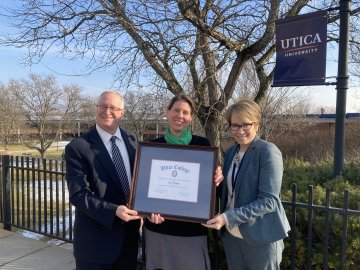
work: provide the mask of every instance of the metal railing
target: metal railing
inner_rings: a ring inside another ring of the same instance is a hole
[[[55,160],[42,160],[28,157],[8,156],[2,156],[0,167],[1,172],[0,185],[0,222],[4,223],[4,229],[9,230],[14,227],[69,242],[73,240],[73,230],[74,210],[69,201],[68,193],[64,177],[65,173],[64,162]],[[343,208],[330,207],[330,189],[326,189],[325,200],[325,205],[317,205],[313,203],[314,198],[313,187],[309,186],[307,203],[297,202],[297,185],[292,183],[292,190],[291,201],[282,201],[288,214],[292,229],[289,236],[285,241],[286,247],[283,256],[289,254],[288,263],[281,269],[312,269],[314,262],[313,254],[316,248],[322,250],[322,269],[335,269],[329,266],[329,253],[334,236],[330,232],[335,214],[338,224],[341,219],[341,225],[337,225],[341,232],[338,240],[341,245],[341,250],[338,256],[338,265],[336,269],[352,269],[347,266],[347,249],[349,225],[349,218],[356,218],[360,224],[360,211],[348,209],[349,201],[348,191],[344,189],[343,202]],[[226,269],[224,256],[219,239],[215,239],[211,243],[215,246],[211,255],[214,269]],[[319,239],[319,233],[314,233],[314,217],[317,223],[320,212],[323,228]],[[298,254],[300,242],[302,239],[301,259]],[[298,264],[300,259],[302,264],[300,268]],[[305,259],[303,253],[305,249],[306,253]]]
[[[1,163],[1,173],[2,199],[0,205],[1,212],[2,214],[0,218],[4,224],[4,229],[11,230],[11,227],[15,227],[61,240],[65,241],[72,242],[73,216],[73,207],[69,202],[67,187],[64,177],[64,162],[56,160],[49,160],[36,158],[12,156],[2,156]]]
[[[314,262],[313,255],[315,245],[319,249],[323,249],[322,260],[322,269],[357,269],[358,265],[353,268],[348,268],[346,262],[349,221],[350,217],[357,219],[356,225],[360,223],[360,210],[353,210],[349,209],[349,194],[348,190],[344,190],[343,199],[343,208],[330,207],[330,199],[331,189],[327,188],[325,191],[325,205],[317,205],[313,204],[314,196],[314,189],[312,185],[309,186],[308,191],[308,203],[303,203],[297,202],[297,184],[292,184],[291,188],[292,194],[292,198],[291,202],[287,201],[282,202],[285,208],[290,207],[291,216],[290,218],[291,228],[290,239],[286,240],[290,242],[291,265],[289,269],[296,269],[298,239],[299,223],[304,224],[304,222],[298,222],[299,213],[298,212],[304,209],[306,210],[305,215],[306,228],[301,228],[303,234],[306,233],[306,254],[305,263],[301,269],[311,269]],[[335,243],[341,243],[341,247],[336,268],[330,267],[329,263],[330,237],[337,238],[331,240]],[[323,230],[315,234],[313,230],[315,216],[322,225]],[[335,222],[340,223],[337,227],[338,234],[331,234],[330,231],[332,224],[330,223]],[[359,233],[355,227],[352,232],[353,235],[357,235],[358,237],[357,241],[360,240]],[[321,235],[320,240],[318,234]]]

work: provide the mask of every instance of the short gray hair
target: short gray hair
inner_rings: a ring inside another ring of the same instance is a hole
[[[98,99],[99,101],[101,97],[107,94],[112,94],[117,95],[121,100],[123,104],[124,102],[124,98],[118,91],[114,90],[110,90],[112,89],[108,90],[107,90],[101,93]]]

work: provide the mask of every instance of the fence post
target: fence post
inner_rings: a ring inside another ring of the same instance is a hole
[[[291,270],[294,270],[296,265],[295,261],[296,259],[296,214],[297,208],[296,204],[297,200],[297,186],[294,182],[291,186],[292,196],[292,201],[291,206],[292,210],[291,227]]]
[[[1,167],[0,173],[1,171],[0,180],[0,221],[2,224],[4,216],[3,211],[4,211],[3,200],[4,197],[3,192],[3,185],[4,181],[2,175],[3,169],[2,156],[0,156],[1,160],[0,161],[0,169]]]
[[[307,224],[308,228],[307,255],[307,269],[310,270],[312,269],[312,253],[313,253],[312,249],[312,245],[313,225],[313,185],[309,185],[308,190],[309,191],[308,198],[308,207],[309,205],[308,212],[308,220]]]
[[[349,216],[348,218],[349,213],[348,212],[349,208],[348,203],[348,190],[345,189],[344,192],[344,199],[343,214],[342,233],[342,244],[341,263],[341,270],[346,269],[346,252],[347,240],[348,222]]]
[[[330,225],[330,192],[331,192],[330,188],[327,188],[326,191],[326,197],[325,214],[325,218],[324,222],[325,230],[324,249],[323,264],[323,270],[328,270],[329,266],[328,267],[329,249]]]
[[[3,192],[2,196],[4,209],[4,229],[7,230],[11,231],[11,213],[10,192],[10,156],[8,155],[3,155],[2,158],[2,175],[1,175],[3,182],[3,187],[2,185]]]

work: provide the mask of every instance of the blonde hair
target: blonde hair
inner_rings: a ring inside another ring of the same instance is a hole
[[[227,110],[224,115],[225,118],[229,125],[231,125],[231,119],[232,115],[236,115],[237,116],[244,122],[251,123],[249,122],[254,122],[258,124],[260,124],[261,120],[261,111],[259,105],[255,102],[251,100],[245,99],[237,102],[231,105]]]

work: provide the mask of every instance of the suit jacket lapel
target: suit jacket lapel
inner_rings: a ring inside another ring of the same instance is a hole
[[[255,152],[256,147],[260,139],[257,135],[247,150],[243,158],[243,160],[241,163],[241,167],[239,168],[239,172],[237,175],[236,183],[235,188],[235,193],[238,194],[239,194],[241,184],[242,184],[246,170]]]
[[[224,174],[224,179],[226,179],[228,174],[231,173],[230,171],[232,163],[232,161],[236,152],[237,152],[239,148],[238,146],[234,146],[236,147],[232,147],[234,148],[230,150],[231,152],[229,153],[229,157],[228,161],[224,164],[224,168],[223,171],[228,173],[225,176]]]
[[[135,156],[136,150],[135,152],[137,142],[135,137],[131,134],[127,133],[125,130],[121,129],[120,130],[121,134],[126,146],[129,157],[130,166],[131,172],[131,177],[133,174],[133,170],[134,166]]]
[[[95,128],[90,132],[90,137],[92,148],[94,152],[95,156],[102,165],[104,167],[104,171],[108,172],[111,180],[115,182],[115,184],[120,188],[118,189],[122,190],[121,184],[119,180],[118,181],[118,176],[116,170],[116,169],[108,152],[101,138],[97,132]]]
[[[227,179],[228,175],[232,173],[230,170],[231,170],[232,161],[235,154],[238,150],[239,149],[238,145],[234,146],[229,150],[228,156],[225,161],[223,171],[225,172],[224,176],[224,180],[221,184],[222,202],[221,207],[222,205],[222,209],[220,210],[224,211],[226,207],[227,203],[227,195],[228,191],[227,184]]]

